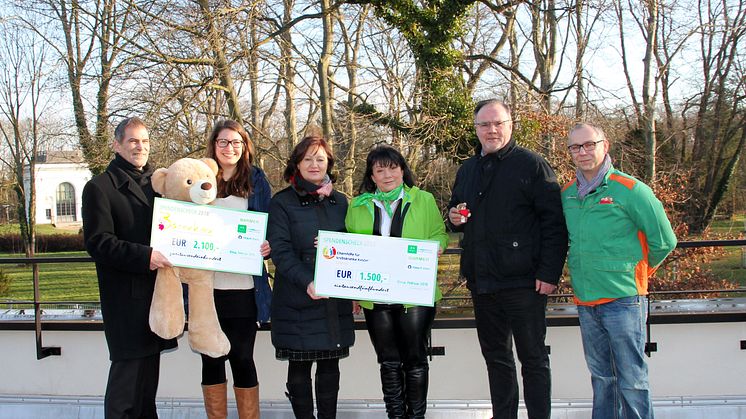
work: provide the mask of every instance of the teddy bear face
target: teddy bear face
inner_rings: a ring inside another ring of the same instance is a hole
[[[166,169],[159,169],[154,172],[152,179],[153,189],[165,198],[182,201],[193,202],[199,204],[207,204],[215,200],[217,193],[217,185],[216,176],[218,172],[217,164],[211,159],[198,160],[189,158],[183,158],[175,162]]]

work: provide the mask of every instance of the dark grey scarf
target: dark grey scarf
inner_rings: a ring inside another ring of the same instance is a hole
[[[612,164],[609,155],[606,154],[599,170],[592,180],[587,181],[580,169],[576,170],[577,183],[578,189],[578,198],[583,199],[588,194],[596,189],[604,179],[608,171],[612,169]]]

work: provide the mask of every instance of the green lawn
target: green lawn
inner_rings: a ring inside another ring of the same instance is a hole
[[[98,301],[99,297],[95,268],[94,263],[53,263],[39,265],[40,277],[40,292],[42,301]],[[0,270],[4,271],[12,280],[8,295],[0,296],[0,301],[5,299],[16,300],[33,300],[33,284],[31,267],[26,265],[18,265],[0,264]],[[36,256],[52,256],[56,257],[73,256],[87,256],[87,252],[65,252],[50,254],[40,254]],[[5,257],[23,257],[21,254],[0,254],[0,258]]]
[[[710,227],[710,232],[737,237],[741,233],[746,232],[746,226],[745,222],[746,214],[736,214],[730,219],[713,221]]]
[[[98,301],[99,297],[94,263],[80,263],[68,264],[60,263],[58,264],[39,264],[41,300],[46,301]],[[10,291],[5,295],[0,295],[0,301],[8,299],[13,300],[33,300],[33,288],[31,267],[26,265],[16,265],[0,264],[0,270],[7,274],[11,279]],[[41,224],[36,227],[37,235],[66,234],[78,234],[79,227],[67,228],[57,228],[49,224]],[[19,229],[17,224],[0,224],[0,234],[19,234]],[[37,256],[52,256],[56,257],[73,256],[87,256],[87,252],[62,252],[49,254],[37,254]],[[23,254],[16,254],[0,253],[0,258],[7,257],[23,257]]]
[[[746,269],[742,264],[742,252],[746,251],[746,248],[736,247],[726,247],[724,255],[716,258],[709,263],[708,266],[718,279],[723,279],[734,282],[743,287],[746,286]],[[735,214],[732,218],[723,220],[714,220],[710,227],[710,232],[719,237],[733,239],[742,238],[746,237],[746,223],[745,225],[746,214]]]
[[[42,225],[37,225],[36,229],[37,235],[64,234],[78,234],[79,230],[79,227],[61,228],[57,228],[50,224],[40,224]],[[20,232],[18,224],[6,224],[0,224],[0,234],[20,234]]]
[[[728,247],[724,255],[715,259],[710,262],[709,267],[718,279],[723,279],[737,283],[742,287],[746,287],[746,267],[743,267],[742,260],[743,254],[746,250],[739,247]]]

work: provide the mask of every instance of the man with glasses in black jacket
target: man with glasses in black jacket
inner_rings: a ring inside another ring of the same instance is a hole
[[[481,350],[486,362],[494,418],[515,419],[518,413],[518,383],[512,347],[514,341],[522,369],[524,396],[529,418],[549,419],[551,407],[551,379],[548,353],[545,346],[546,327],[545,312],[548,295],[555,290],[560,278],[567,251],[567,233],[561,205],[560,189],[553,171],[543,157],[517,145],[512,137],[513,123],[509,106],[497,100],[491,99],[477,103],[475,110],[475,126],[481,149],[478,154],[465,161],[457,173],[449,208],[449,221],[455,231],[463,231],[460,273],[465,277],[473,299],[477,329]]]

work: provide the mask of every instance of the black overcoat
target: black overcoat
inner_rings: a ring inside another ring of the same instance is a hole
[[[142,188],[120,167],[118,160],[113,160],[105,172],[91,179],[85,186],[82,197],[82,209],[85,245],[96,266],[105,333],[111,361],[139,358],[154,355],[164,349],[176,347],[175,339],[163,340],[151,331],[148,322],[149,310],[153,294],[156,272],[149,269],[151,249],[149,245],[154,194],[149,182]]]
[[[296,350],[333,350],[351,346],[354,342],[354,330],[351,300],[333,298],[314,300],[309,297],[306,290],[314,278],[316,250],[314,240],[320,230],[344,232],[347,201],[343,195],[335,190],[330,197],[320,201],[310,195],[300,196],[291,186],[275,194],[270,204],[268,227],[268,239],[272,248],[271,257],[276,269],[272,305],[272,341],[275,347]]]
[[[561,203],[560,188],[553,170],[543,157],[534,152],[516,145],[513,138],[504,148],[484,156],[477,155],[466,160],[457,173],[448,209],[460,203],[466,203],[471,212],[468,222],[458,227],[450,226],[456,231],[463,231],[461,264],[461,273],[467,280],[467,288],[478,293],[491,293],[501,289],[526,287],[534,288],[536,279],[556,285],[561,277],[567,251],[567,232]]]

